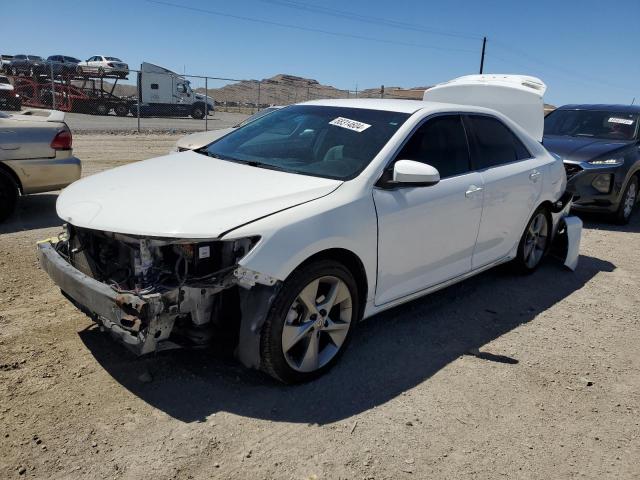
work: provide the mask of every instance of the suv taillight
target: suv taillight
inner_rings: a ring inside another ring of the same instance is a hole
[[[110,67],[114,67],[114,64],[112,63],[108,63],[106,64]]]
[[[70,130],[66,129],[57,133],[53,139],[50,145],[52,149],[57,150],[72,150],[72,135]]]

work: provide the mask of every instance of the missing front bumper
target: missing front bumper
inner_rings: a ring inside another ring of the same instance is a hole
[[[173,345],[166,342],[173,328],[177,313],[174,309],[167,305],[159,293],[145,295],[123,294],[81,272],[68,263],[55,249],[53,244],[49,242],[38,243],[38,255],[41,266],[60,288],[67,298],[136,354],[140,355],[158,350],[161,342],[165,342],[164,347],[170,347]],[[144,328],[136,329],[136,325],[144,325]]]

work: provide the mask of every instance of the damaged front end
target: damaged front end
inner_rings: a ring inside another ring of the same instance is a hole
[[[71,302],[138,355],[185,345],[192,346],[209,345],[216,336],[233,335],[236,342],[239,335],[243,309],[249,309],[239,289],[250,289],[257,284],[275,290],[279,284],[276,279],[240,266],[239,261],[260,241],[258,236],[229,241],[219,240],[199,240],[195,241],[160,238],[147,238],[73,227],[69,225],[59,237],[43,241],[37,245],[40,264]]]

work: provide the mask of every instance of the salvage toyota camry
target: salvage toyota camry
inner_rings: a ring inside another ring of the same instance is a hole
[[[58,198],[57,212],[67,225],[60,237],[39,243],[39,261],[68,299],[137,354],[183,345],[206,345],[221,337],[234,344],[236,355],[246,366],[260,369],[286,383],[306,381],[328,370],[344,351],[359,320],[444,287],[509,260],[526,272],[537,268],[555,236],[564,238],[567,266],[575,269],[581,222],[567,214],[571,202],[564,194],[566,179],[562,161],[548,153],[540,143],[543,126],[541,85],[528,77],[469,77],[442,86],[438,99],[464,97],[467,104],[421,101],[387,100],[324,100],[289,106],[246,125],[203,148],[131,164],[85,178],[68,187]],[[530,108],[518,101],[521,124],[498,110],[468,104],[490,102],[495,93],[503,99],[511,92],[533,98]],[[459,88],[488,87],[476,96],[460,95]]]

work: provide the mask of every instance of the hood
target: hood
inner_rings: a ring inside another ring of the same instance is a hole
[[[547,149],[564,159],[581,162],[586,162],[617,151],[626,147],[633,143],[632,141],[627,141],[600,139],[596,139],[588,137],[556,136],[550,135],[544,137],[543,144]]]
[[[215,238],[232,229],[277,212],[327,195],[341,185],[341,181],[269,170],[212,158],[193,152],[184,152],[126,165],[88,177],[72,184],[61,193],[57,202],[57,213],[65,221],[75,226],[98,230],[136,235],[192,239],[201,238]]]
[[[181,138],[176,142],[176,146],[180,149],[185,149],[192,150],[201,148],[209,144],[234,130],[234,128],[221,129],[195,133],[187,135]]]

